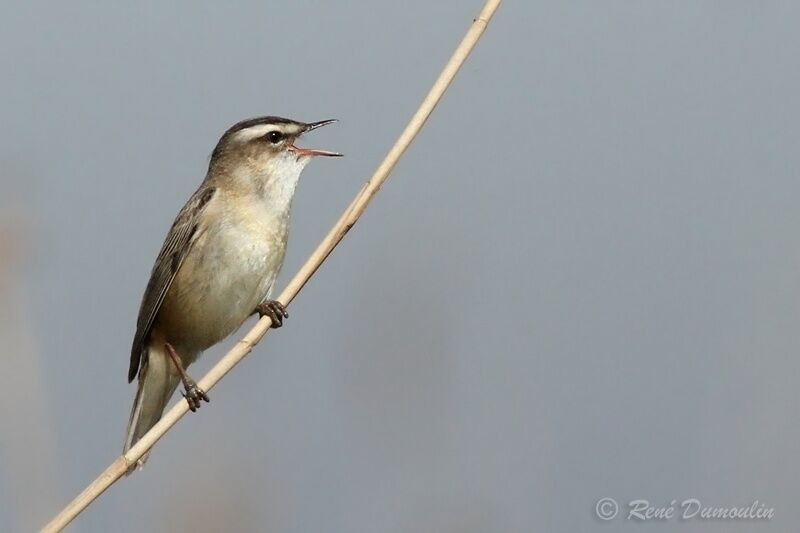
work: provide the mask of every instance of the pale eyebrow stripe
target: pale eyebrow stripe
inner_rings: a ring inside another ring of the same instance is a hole
[[[280,125],[272,124],[260,124],[243,129],[235,133],[235,137],[244,141],[251,140],[265,135],[271,131],[279,131],[284,132]]]

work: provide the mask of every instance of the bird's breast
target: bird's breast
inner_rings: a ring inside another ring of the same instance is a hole
[[[203,350],[225,338],[239,328],[260,302],[266,298],[283,263],[288,233],[288,217],[277,219],[260,205],[217,206],[220,213],[198,229],[199,233],[177,274],[167,294],[159,317],[160,329],[167,329],[166,337],[174,336],[176,343],[199,350]]]

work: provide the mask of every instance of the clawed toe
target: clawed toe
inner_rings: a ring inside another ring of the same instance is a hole
[[[190,409],[193,412],[200,408],[202,401],[209,402],[211,401],[205,391],[197,386],[196,384],[192,384],[183,391],[181,392],[182,396],[186,399]]]
[[[273,328],[280,328],[283,324],[283,319],[289,316],[283,304],[275,300],[269,300],[258,305],[256,311],[260,317],[268,316],[271,320]]]

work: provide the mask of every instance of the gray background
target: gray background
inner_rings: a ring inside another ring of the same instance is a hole
[[[292,318],[211,393],[213,403],[183,420],[156,448],[146,470],[117,484],[76,521],[72,531],[480,532],[579,531],[795,531],[800,471],[797,413],[800,339],[799,132],[797,2],[509,2],[505,4],[436,113],[364,217],[291,307]],[[137,307],[153,261],[173,216],[203,177],[208,155],[222,131],[240,118],[271,113],[312,121],[336,116],[341,124],[313,133],[306,144],[345,152],[345,159],[316,161],[305,172],[294,207],[293,233],[280,290],[383,157],[481,5],[479,0],[436,2],[289,2],[113,5],[91,2],[4,2],[0,10],[0,133],[2,257],[0,308],[0,531],[26,531],[40,526],[118,455],[134,389],[125,379]],[[771,522],[604,523],[594,517],[595,502],[606,495],[623,503],[641,497],[661,506],[692,496],[709,505],[748,505],[756,499],[776,509]],[[199,377],[235,339],[230,339],[191,369]]]

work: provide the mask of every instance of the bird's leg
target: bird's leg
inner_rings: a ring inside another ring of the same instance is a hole
[[[272,322],[271,327],[274,328],[280,328],[283,324],[283,319],[289,316],[283,304],[276,300],[270,300],[263,302],[257,306],[255,312],[258,313],[259,317],[269,316]]]
[[[184,368],[180,359],[173,346],[169,343],[165,343],[165,347],[181,377],[182,382],[185,390],[181,392],[182,396],[186,399],[191,411],[194,412],[201,406],[201,400],[211,402],[207,395],[188,374]]]

